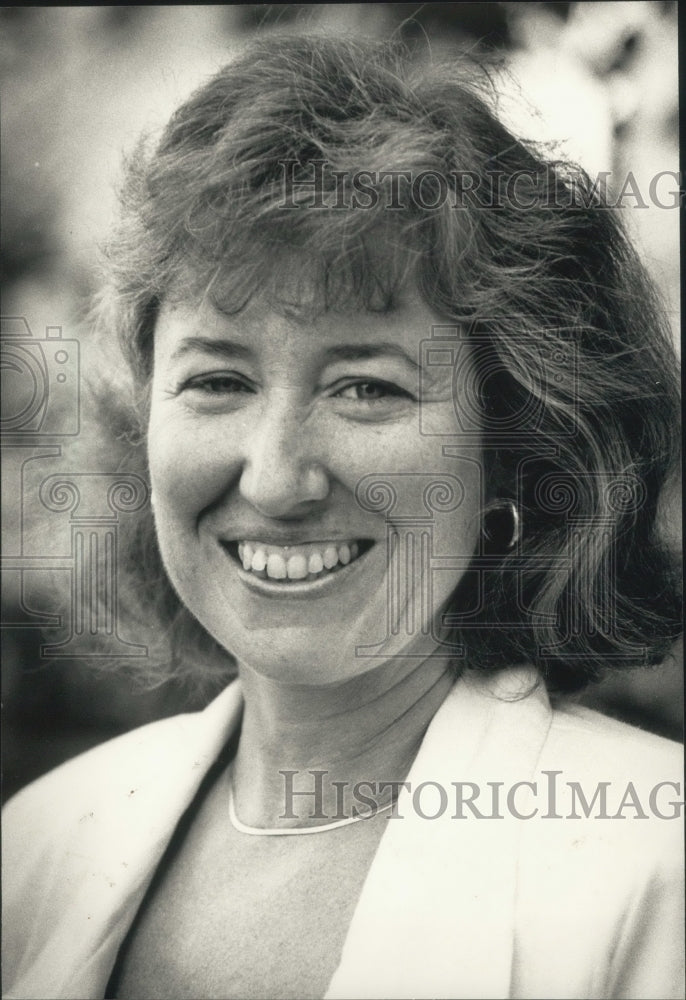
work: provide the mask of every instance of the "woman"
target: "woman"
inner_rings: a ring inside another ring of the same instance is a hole
[[[255,44],[178,110],[157,148],[129,164],[122,226],[110,249],[112,281],[106,314],[118,329],[139,388],[159,552],[174,593],[161,595],[167,619],[212,638],[237,664],[239,677],[203,712],[151,724],[70,762],[15,797],[6,819],[6,983],[10,997],[673,997],[681,990],[679,756],[675,746],[561,699],[610,668],[660,661],[678,633],[678,607],[669,560],[659,544],[658,505],[676,451],[675,361],[649,284],[615,217],[579,172],[543,161],[496,120],[475,87],[445,68],[418,71],[395,50],[303,37]]]

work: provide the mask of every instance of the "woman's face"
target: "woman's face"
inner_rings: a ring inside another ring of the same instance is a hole
[[[363,673],[392,656],[423,656],[436,647],[441,614],[477,545],[482,486],[478,431],[460,429],[453,400],[453,365],[447,363],[425,364],[420,342],[430,337],[437,319],[415,294],[390,313],[325,314],[313,322],[281,315],[255,299],[240,315],[224,315],[209,304],[166,304],[157,319],[148,446],[157,531],[166,569],[181,599],[210,633],[242,663],[267,676],[299,683],[331,683]],[[468,348],[463,344],[458,364],[471,365]]]

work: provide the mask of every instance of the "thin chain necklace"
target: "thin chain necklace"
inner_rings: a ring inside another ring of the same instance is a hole
[[[363,820],[369,819],[392,808],[395,803],[395,799],[370,813],[349,817],[322,825],[306,827],[260,828],[249,826],[241,822],[237,816],[235,809],[233,782],[229,781],[228,811],[231,824],[239,832],[253,836],[281,836],[304,835],[322,833]]]

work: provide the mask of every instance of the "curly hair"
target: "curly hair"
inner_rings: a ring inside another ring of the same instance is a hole
[[[658,504],[678,453],[678,367],[659,301],[617,215],[578,166],[548,160],[534,146],[515,138],[494,114],[489,92],[470,66],[419,65],[397,44],[370,44],[308,36],[257,40],[178,109],[156,146],[141,143],[127,164],[120,226],[107,247],[108,287],[101,304],[108,330],[116,330],[135,377],[142,425],[158,306],[168,296],[208,295],[224,309],[238,311],[257,293],[282,303],[296,273],[317,287],[316,310],[387,309],[403,285],[412,280],[429,308],[472,339],[479,363],[477,384],[463,388],[480,406],[488,500],[512,499],[523,516],[523,536],[512,550],[497,541],[497,526],[459,586],[445,618],[464,645],[466,666],[487,669],[524,661],[536,663],[551,689],[576,690],[608,668],[659,662],[681,629],[676,567],[659,536]],[[176,636],[178,661],[197,671],[190,647],[212,644],[166,583],[157,610]],[[154,542],[149,566],[164,579]]]

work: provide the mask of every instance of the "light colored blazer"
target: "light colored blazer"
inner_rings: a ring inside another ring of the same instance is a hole
[[[552,710],[542,685],[522,698],[532,674],[513,670],[492,681],[470,675],[457,682],[430,725],[397,805],[398,817],[389,819],[363,888],[326,998],[660,998],[683,996],[683,876],[681,819],[665,819],[683,793],[680,747],[572,704]],[[4,828],[4,985],[10,998],[102,998],[118,952],[178,820],[193,799],[203,778],[239,721],[242,704],[239,683],[233,683],[202,712],[161,720],[111,741],[58,768],[17,795],[7,806]],[[609,819],[599,818],[599,797],[587,819],[567,784],[577,782],[589,801],[604,781]],[[468,799],[476,787],[481,814],[504,817],[477,819],[466,806],[458,819],[454,781]],[[426,820],[413,805],[412,795],[423,781],[416,803],[426,816],[440,811],[439,784],[451,803],[440,817]],[[500,809],[489,808],[494,787],[501,797]],[[547,794],[555,781],[556,802]]]

